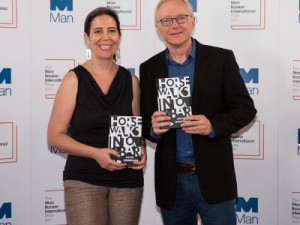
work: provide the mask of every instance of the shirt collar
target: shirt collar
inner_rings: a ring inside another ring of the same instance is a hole
[[[181,64],[182,65],[186,64],[191,58],[194,59],[195,59],[196,55],[196,47],[195,40],[194,38],[190,38],[192,39],[192,48],[186,60],[186,61]],[[166,52],[166,56],[167,64],[170,65],[177,65],[180,64],[176,62],[171,59],[169,50],[167,47]]]

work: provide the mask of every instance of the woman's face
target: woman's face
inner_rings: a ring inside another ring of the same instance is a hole
[[[120,36],[121,36],[117,28],[117,26],[116,22],[113,18],[113,17],[106,15],[102,15],[94,18],[91,23],[90,33],[89,37],[85,32],[85,39],[88,45],[90,46],[92,54],[92,57],[95,57],[99,59],[112,59],[114,55],[118,49],[120,41]]]

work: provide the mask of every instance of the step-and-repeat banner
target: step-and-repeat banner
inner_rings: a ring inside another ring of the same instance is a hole
[[[86,48],[83,36],[83,26],[85,17],[89,11],[99,6],[107,6],[116,10],[120,16],[122,32],[119,62],[139,77],[139,64],[153,55],[164,49],[164,45],[158,37],[154,26],[154,9],[157,1],[133,0],[0,0],[0,225],[59,225],[66,224],[62,176],[66,155],[62,150],[47,146],[46,133],[48,120],[57,89],[64,75],[70,69],[85,61],[86,57]],[[194,35],[200,42],[233,50],[239,64],[241,74],[258,110],[257,116],[251,124],[232,136],[232,140],[239,191],[236,215],[238,224],[282,225],[300,224],[300,57],[300,0],[287,1],[283,0],[214,0],[190,0],[197,20]],[[154,182],[154,144],[148,142],[148,161],[145,170],[145,186],[140,221],[140,225],[162,225],[160,213],[155,203]]]

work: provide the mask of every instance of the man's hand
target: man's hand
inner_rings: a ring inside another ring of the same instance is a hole
[[[153,131],[154,135],[158,136],[168,131],[170,129],[165,129],[161,127],[169,126],[171,123],[171,117],[166,115],[166,113],[165,112],[157,111],[153,113],[151,119]]]
[[[212,127],[210,121],[203,115],[192,115],[184,118],[184,120],[185,122],[181,124],[182,129],[187,133],[189,134],[193,134],[208,135],[212,132]]]

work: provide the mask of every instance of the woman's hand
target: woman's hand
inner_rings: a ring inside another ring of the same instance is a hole
[[[146,145],[144,140],[142,140],[141,151],[141,160],[137,162],[135,162],[134,161],[133,166],[129,167],[135,170],[139,170],[144,168],[146,163],[147,157],[146,149]]]
[[[119,163],[111,159],[111,156],[114,156],[119,158],[120,156],[118,152],[112,149],[108,148],[101,148],[96,154],[94,158],[101,167],[107,170],[112,171],[121,170],[127,167],[125,163]]]

